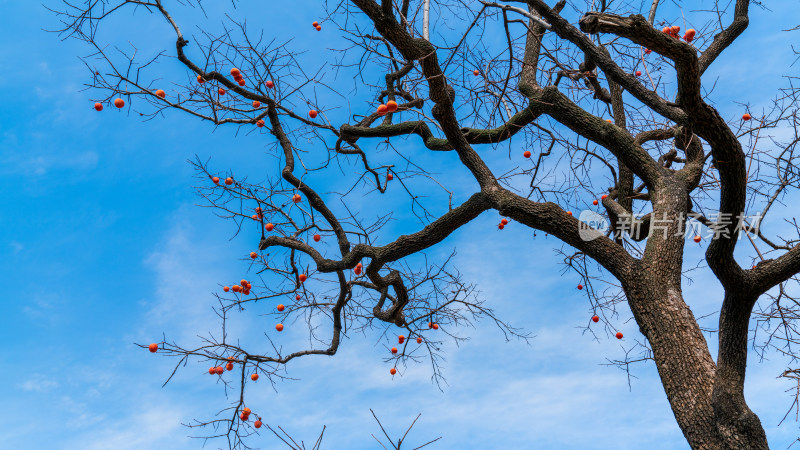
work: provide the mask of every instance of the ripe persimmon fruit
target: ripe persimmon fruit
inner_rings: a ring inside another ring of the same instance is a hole
[[[398,338],[399,344],[403,344],[405,339],[405,336],[403,335],[399,335]]]
[[[252,381],[257,381],[259,377],[260,376],[256,373],[252,373],[250,377]]]
[[[531,156],[531,152],[529,151],[525,151],[523,154],[524,157],[526,158],[530,158]]]
[[[158,89],[157,91],[156,89],[155,95],[163,99],[164,99],[166,95],[165,91]]]
[[[619,332],[616,333],[616,338],[618,339],[622,339],[623,337],[623,333]]]
[[[390,370],[390,374],[393,375],[395,375],[397,372],[395,368],[391,368]]]
[[[317,117],[318,113],[316,110],[310,110],[309,113],[309,115],[312,119]]]
[[[233,179],[231,177],[227,177],[225,180],[225,184],[228,185],[232,185],[233,183]]]
[[[114,104],[116,107],[121,109],[122,108],[125,106],[125,102],[123,99],[119,98],[118,98],[114,100]]]
[[[383,104],[382,104],[378,106],[377,111],[378,115],[384,116],[387,113],[388,109],[387,105]]]
[[[592,317],[592,321],[596,323],[599,322],[599,317],[595,315],[595,316]]]
[[[272,231],[274,229],[274,225],[272,223],[269,223],[265,224],[265,229],[268,231]]]
[[[253,101],[252,105],[254,109],[255,108],[259,108],[261,105],[262,104],[258,101]]]
[[[395,347],[392,347],[391,351],[394,355],[395,354],[398,352],[398,349]]]
[[[277,304],[277,310],[280,312],[284,311],[285,307],[283,304],[279,304],[278,306]]]
[[[301,283],[306,281],[307,279],[307,275],[305,274],[300,274],[298,278]]]
[[[397,110],[398,109],[398,105],[395,100],[391,100],[386,103],[386,104],[388,112],[393,112]]]
[[[276,325],[276,329],[278,332],[282,332],[284,328],[283,324],[280,324],[280,323]]]
[[[212,176],[212,180],[215,184],[219,184],[219,177],[215,177],[217,176],[213,177]]]
[[[94,109],[98,110],[96,111],[101,111],[103,110],[103,106],[100,102],[94,104]]]
[[[268,79],[265,83],[266,87],[269,88],[274,88],[274,84],[273,81],[269,80]]]
[[[154,343],[151,343],[148,347],[150,352],[153,353],[157,352],[158,348],[158,344]]]
[[[321,236],[319,234],[315,234],[313,237],[313,239],[315,242],[319,242],[321,240]]]

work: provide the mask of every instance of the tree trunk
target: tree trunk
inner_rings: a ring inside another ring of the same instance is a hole
[[[683,298],[681,289],[685,223],[683,218],[688,208],[685,185],[673,181],[656,187],[652,192],[654,209],[652,215],[662,228],[651,230],[644,254],[633,277],[623,281],[623,287],[636,322],[652,348],[654,360],[674,416],[686,439],[693,449],[768,449],[765,434],[757,417],[745,404],[743,394],[744,368],[741,360],[732,361],[724,357],[720,373],[709,352],[707,343],[693,314]],[[747,319],[741,319],[753,302],[740,302],[725,301],[720,320],[735,320],[744,324],[732,333],[721,333],[721,350],[736,347],[729,352],[746,358]],[[729,325],[720,329],[732,329]]]
[[[755,450],[768,449],[766,435],[759,419],[745,403],[740,376],[720,374],[709,353],[707,343],[690,309],[683,299],[679,288],[662,284],[654,274],[658,272],[645,268],[647,281],[634,286],[625,286],[629,303],[642,332],[650,343],[657,368],[670,405],[677,422],[692,449],[730,449]],[[740,342],[728,343],[740,347]],[[719,369],[726,372],[730,369]]]
[[[675,418],[687,441],[694,450],[725,449],[721,436],[717,430],[712,401],[715,371],[715,366],[704,337],[691,311],[682,298],[680,287],[665,285],[655,275],[659,271],[644,267],[646,281],[634,286],[626,286],[626,292],[631,309],[642,332],[649,341],[660,378]]]
[[[750,410],[744,398],[743,390],[745,378],[747,354],[747,339],[750,313],[758,295],[747,295],[744,288],[733,294],[730,288],[724,299],[720,317],[720,345],[714,390],[712,399],[718,428],[728,448],[761,450],[768,449],[766,436],[759,418]]]

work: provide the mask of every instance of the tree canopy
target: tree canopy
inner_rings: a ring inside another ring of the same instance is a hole
[[[560,240],[565,269],[578,274],[580,291],[610,338],[631,339],[618,331],[618,309],[627,304],[642,337],[619,367],[646,360],[655,364],[676,421],[692,449],[769,448],[763,425],[744,400],[748,348],[774,350],[795,362],[800,229],[794,216],[773,216],[778,205],[800,186],[797,77],[787,76],[766,109],[752,110],[746,105],[728,118],[719,112],[712,81],[702,75],[747,32],[751,2],[742,0],[726,5],[715,2],[682,18],[661,16],[664,5],[605,2],[371,0],[329,1],[309,30],[342,33],[350,46],[336,49],[337,58],[312,67],[300,62],[291,42],[260,28],[259,17],[228,17],[220,34],[200,29],[191,36],[179,11],[204,6],[197,0],[179,2],[119,0],[66,4],[57,12],[63,24],[62,35],[84,40],[93,52],[85,58],[97,107],[128,108],[147,120],[174,111],[208,123],[263,135],[273,170],[257,181],[198,158],[191,161],[198,174],[197,191],[204,205],[236,224],[237,233],[254,244],[245,277],[226,284],[216,295],[221,327],[194,346],[166,338],[150,350],[179,357],[176,371],[187,361],[210,361],[209,374],[236,373],[223,382],[236,392],[217,418],[200,418],[192,425],[226,438],[231,448],[245,447],[257,427],[249,413],[246,386],[263,376],[273,382],[286,377],[285,366],[300,357],[334,356],[346,341],[370,330],[381,330],[392,343],[390,376],[400,376],[409,364],[428,362],[434,383],[442,382],[440,342],[444,337],[460,340],[476,319],[493,321],[508,338],[531,339],[524,327],[495,314],[490,301],[446,259],[432,260],[425,253],[486,212],[499,213],[497,228],[523,227]],[[159,18],[170,32],[173,45],[141,60],[135,45],[110,47],[98,37],[109,18],[136,12]],[[683,294],[683,287],[699,269],[709,271],[722,288],[717,329],[718,355],[712,355],[703,330]],[[267,311],[266,346],[247,348],[224,329],[230,314]],[[290,326],[308,328],[308,347],[287,349],[274,343],[274,336]],[[164,59],[183,66],[185,78],[162,80],[153,68]],[[688,245],[704,245],[705,257],[695,268],[684,259]],[[404,235],[391,232],[394,215],[415,223],[416,230]],[[437,174],[442,161],[459,166],[463,176],[446,179]],[[780,375],[800,381],[800,369],[790,368]],[[340,98],[337,104],[319,102],[322,92]]]

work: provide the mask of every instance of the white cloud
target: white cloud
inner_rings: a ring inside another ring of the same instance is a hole
[[[40,374],[33,374],[29,377],[30,378],[17,386],[25,391],[45,392],[50,391],[60,386],[59,382]]]
[[[86,151],[79,153],[70,152],[63,153],[56,149],[44,149],[40,146],[37,146],[37,155],[24,154],[27,152],[10,152],[8,157],[1,161],[2,165],[9,167],[23,167],[31,173],[38,176],[44,175],[54,170],[88,171],[97,167],[99,157],[97,153],[93,151]]]
[[[179,409],[159,401],[138,403],[129,409],[132,413],[107,419],[81,434],[75,439],[65,442],[67,448],[80,448],[88,450],[102,450],[111,449],[120,450],[150,448],[193,448],[191,440],[177,438],[176,435],[180,434],[182,415]]]
[[[22,251],[25,247],[23,244],[17,241],[13,240],[13,241],[9,242],[9,246],[10,246],[12,250],[12,254],[16,255]]]
[[[219,280],[224,280],[226,275],[230,277],[231,270],[224,270],[219,267],[236,267],[239,263],[230,248],[215,244],[211,242],[228,242],[223,236],[205,233],[193,224],[187,217],[198,218],[187,207],[183,207],[174,214],[171,228],[167,230],[163,239],[148,256],[144,263],[155,272],[155,283],[154,298],[146,300],[150,310],[144,326],[147,330],[159,329],[178,341],[195,341],[198,334],[207,334],[210,330],[216,333],[222,323],[210,308],[216,304],[212,293],[219,290]]]

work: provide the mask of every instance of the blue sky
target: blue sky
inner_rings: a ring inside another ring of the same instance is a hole
[[[212,293],[246,273],[248,266],[241,258],[255,245],[252,236],[231,239],[235,227],[197,205],[194,173],[186,160],[197,155],[215,168],[262,178],[275,173],[275,160],[267,155],[268,135],[213,127],[175,112],[150,122],[108,107],[100,114],[90,108],[97,92],[81,90],[90,77],[77,56],[89,53],[86,47],[40,30],[57,26],[54,17],[36,2],[0,1],[0,62],[0,173],[4,177],[0,223],[0,287],[5,314],[0,319],[4,341],[0,438],[3,447],[70,449],[197,448],[203,444],[179,423],[211,418],[228,404],[223,387],[206,374],[207,363],[190,363],[163,389],[175,361],[152,355],[133,345],[168,338],[188,345],[218,327]],[[556,243],[513,224],[496,233],[497,214],[486,213],[428,252],[436,260],[458,249],[453,265],[478,286],[497,315],[536,335],[530,343],[507,341],[488,320],[458,332],[472,339],[457,346],[446,340],[444,374],[448,383],[443,392],[430,382],[430,366],[411,364],[392,379],[381,334],[351,335],[335,357],[301,358],[289,366],[289,375],[300,381],[255,384],[247,394],[265,421],[309,442],[327,425],[324,448],[376,449],[372,435],[380,432],[369,411],[371,407],[394,435],[401,434],[418,413],[422,415],[410,438],[419,443],[443,435],[436,448],[688,449],[672,415],[653,365],[636,366],[630,390],[624,372],[600,364],[619,358],[641,337],[624,304],[613,323],[627,338],[617,342],[598,327],[597,339],[585,332],[591,310],[572,273],[562,274]],[[792,1],[771,3],[772,12],[753,7],[750,29],[703,79],[708,83],[717,79],[713,100],[725,118],[740,115],[741,101],[757,111],[766,106],[789,68],[791,47],[798,35],[779,31],[793,26]],[[776,377],[788,364],[776,354],[759,364],[752,353],[745,393],[752,408],[760,415],[773,448],[785,448],[800,434],[794,421],[776,427],[791,399],[783,391],[792,386]],[[323,14],[316,1],[302,0],[301,14],[273,5],[266,25],[275,36],[294,36],[292,47],[309,52],[301,56],[310,66],[332,55],[322,48],[343,42],[332,25],[317,34],[307,24]],[[170,29],[144,15],[126,16],[107,37],[121,44],[133,33],[143,53],[174,46]],[[706,271],[684,293],[696,316],[714,312],[721,290]],[[472,186],[452,155],[425,153],[412,144],[407,147],[462,189],[455,197],[462,200]],[[263,346],[256,338],[275,321],[252,314],[234,318],[230,332]],[[416,230],[419,224],[401,208],[383,238]],[[277,338],[286,349],[302,348],[308,339],[298,327],[290,327]],[[173,60],[159,65],[164,77],[182,81],[188,76]],[[280,448],[277,439],[264,432],[248,442],[255,447]],[[215,26],[230,3],[221,1],[210,9]],[[323,104],[344,103],[340,97],[320,89],[319,98]],[[687,266],[702,258],[702,246],[689,246]],[[487,155],[491,164],[508,164],[505,150]],[[258,18],[253,2],[246,2],[236,13]],[[390,191],[388,205],[405,205],[403,195]],[[663,14],[680,17],[673,4]],[[386,151],[375,157],[388,162],[393,156]],[[224,447],[224,442],[212,441],[206,447]],[[329,191],[344,186],[330,180]],[[251,18],[250,27],[263,26]]]

